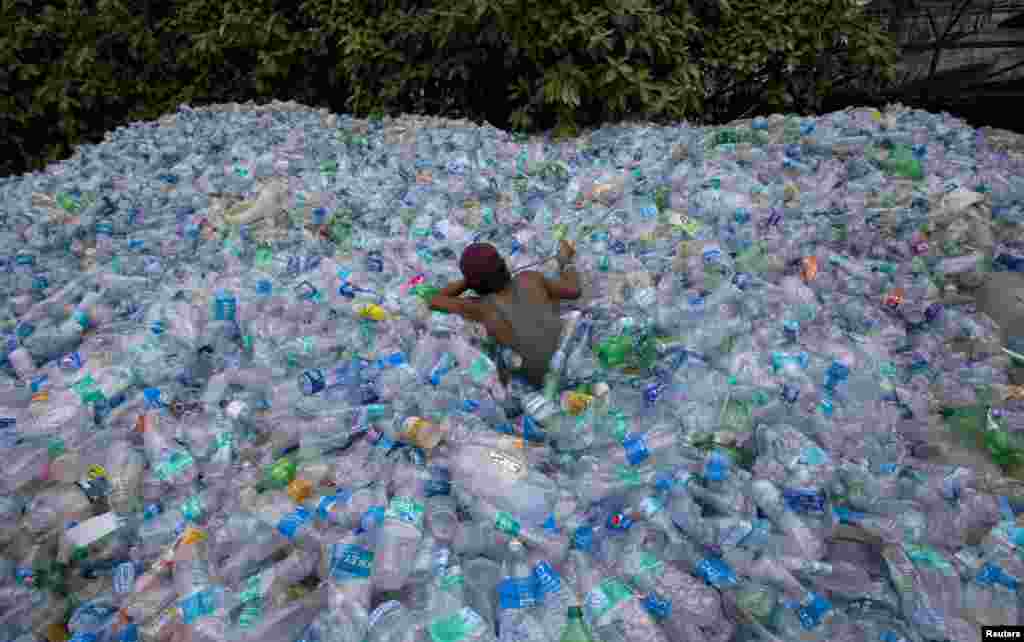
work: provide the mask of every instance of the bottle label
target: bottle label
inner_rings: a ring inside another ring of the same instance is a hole
[[[237,623],[239,628],[248,628],[253,626],[263,619],[264,611],[263,599],[257,599],[245,603],[240,612]]]
[[[618,466],[616,469],[616,477],[619,482],[627,486],[639,486],[643,484],[643,481],[638,471],[630,466]]]
[[[782,491],[783,499],[786,507],[790,510],[799,514],[824,513],[827,499],[824,491],[817,489],[793,488],[787,488]]]
[[[90,319],[88,315],[84,311],[76,310],[72,315],[73,320],[80,326],[83,331],[88,330],[92,324]]]
[[[561,588],[561,578],[555,569],[547,561],[541,561],[534,568],[533,573],[538,591],[542,599],[549,594],[554,594],[560,592]]]
[[[649,496],[640,501],[639,507],[644,516],[649,519],[662,510],[664,506],[660,499],[653,496]]]
[[[593,620],[598,620],[613,609],[620,603],[634,595],[628,585],[616,578],[607,578],[588,594],[584,604],[590,613]]]
[[[182,450],[176,450],[158,464],[155,469],[158,478],[162,481],[166,481],[170,480],[189,468],[194,464],[194,460],[192,456],[189,452]]]
[[[237,303],[235,298],[230,296],[218,296],[215,300],[215,320],[220,321],[232,321],[236,320],[236,315]]]
[[[704,471],[704,476],[707,480],[718,482],[728,479],[731,465],[731,461],[727,455],[718,451],[710,453],[706,461]]]
[[[217,606],[215,596],[211,590],[201,590],[179,601],[178,606],[182,616],[183,621],[187,626],[199,619],[213,614],[216,610]]]
[[[589,526],[578,527],[574,532],[572,544],[575,549],[583,551],[590,551],[593,543],[593,529]]]
[[[360,528],[364,531],[369,531],[381,525],[384,520],[386,511],[384,506],[371,506],[362,516],[360,522]]]
[[[631,465],[638,465],[644,462],[650,455],[647,445],[646,435],[642,434],[630,434],[623,440],[622,445],[626,452],[627,459]]]
[[[478,385],[482,385],[493,378],[496,368],[493,362],[487,357],[483,355],[478,357],[470,364],[469,373],[473,381]]]
[[[450,495],[451,490],[450,473],[448,467],[437,466],[431,467],[431,478],[425,483],[425,493],[427,497],[442,496]]]
[[[703,579],[711,586],[718,587],[737,584],[738,580],[733,570],[722,560],[715,558],[704,558],[696,567],[697,575]]]
[[[350,578],[369,578],[373,571],[374,553],[365,548],[350,544],[336,544],[332,546],[331,553],[330,569],[331,577],[337,580],[342,580]]]
[[[115,594],[124,595],[131,593],[134,587],[136,576],[136,566],[131,562],[122,562],[115,567],[113,575],[113,586]]]
[[[658,557],[651,553],[647,552],[641,552],[637,557],[636,561],[639,574],[658,576],[664,571],[664,563]]]
[[[181,507],[181,512],[186,521],[193,522],[197,521],[203,516],[204,507],[202,499],[200,495],[194,495],[186,500]]]
[[[629,530],[633,524],[633,520],[626,514],[617,512],[609,516],[606,525],[609,530],[623,532]]]
[[[392,499],[385,514],[385,518],[398,520],[412,525],[421,530],[424,516],[424,506],[411,497],[397,496]]]
[[[865,513],[851,510],[845,507],[834,507],[833,510],[834,514],[839,518],[840,523],[850,525],[859,525],[866,517]]]
[[[929,546],[921,544],[904,544],[904,550],[908,558],[916,564],[927,566],[938,570],[944,575],[951,577],[956,576],[957,572],[951,562],[944,557],[940,552]]]
[[[139,642],[139,636],[138,625],[134,623],[128,623],[121,628],[115,639],[116,642]]]
[[[425,419],[418,417],[409,417],[403,423],[403,431],[401,440],[413,445],[422,447],[425,444],[420,440],[426,438],[433,424]]]
[[[300,507],[293,512],[282,517],[277,526],[278,531],[289,540],[293,540],[298,532],[307,524],[310,517],[309,511],[304,508]]]
[[[832,610],[832,605],[830,601],[819,595],[815,594],[807,604],[797,609],[797,614],[803,628],[807,630],[812,630],[818,627],[827,613]]]
[[[500,531],[512,537],[516,537],[519,534],[521,527],[519,523],[510,513],[503,511],[498,511],[495,520],[495,528]]]
[[[1012,591],[1016,592],[1019,585],[1019,580],[1008,574],[1000,567],[990,563],[986,563],[979,572],[975,579],[976,582],[983,585],[1000,585]]]
[[[613,436],[617,441],[622,442],[627,438],[629,425],[623,412],[616,408],[610,408],[608,412],[608,419],[611,423],[610,430]]]
[[[464,607],[454,614],[434,620],[429,627],[429,631],[432,642],[460,642],[478,637],[486,625],[482,617],[469,607]]]
[[[656,622],[661,622],[667,619],[671,616],[672,608],[672,602],[659,596],[652,592],[645,596],[641,602],[643,606]]]
[[[440,588],[445,591],[461,590],[464,585],[464,576],[462,572],[456,569],[452,569],[441,579]]]
[[[338,503],[347,504],[352,494],[350,490],[343,490],[334,494],[321,497],[317,504],[316,512],[317,518],[324,521],[328,520],[330,513]]]
[[[256,573],[244,580],[238,598],[242,604],[262,598],[265,591],[262,573]]]
[[[533,607],[537,602],[533,578],[521,578],[507,578],[501,581],[498,586],[499,608],[504,609],[513,609]]]
[[[540,426],[534,418],[528,415],[522,415],[522,433],[525,440],[536,443],[542,443],[546,440],[546,436]]]

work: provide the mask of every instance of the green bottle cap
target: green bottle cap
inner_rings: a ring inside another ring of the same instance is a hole
[[[581,606],[569,606],[567,616],[571,619],[582,619],[583,615]]]

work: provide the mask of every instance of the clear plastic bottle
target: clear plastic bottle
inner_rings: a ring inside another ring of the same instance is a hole
[[[369,533],[352,532],[332,541],[322,554],[320,576],[325,578],[328,588],[327,606],[329,613],[328,619],[340,639],[362,639],[369,627],[369,616],[375,577],[379,560],[375,553],[374,543]]]
[[[498,620],[499,642],[543,642],[548,639],[548,635],[537,616],[538,596],[534,585],[533,576],[528,564],[522,542],[514,539],[510,542],[503,568],[503,580],[498,584],[499,605]]]
[[[145,463],[144,456],[127,441],[117,441],[112,443],[107,451],[105,467],[110,488],[110,492],[107,498],[108,504],[112,510],[120,514],[128,514],[136,512],[141,506],[141,488],[142,474]]]
[[[410,465],[399,465],[392,481],[393,492],[382,524],[378,532],[376,560],[377,564],[374,579],[375,588],[380,591],[396,590],[402,587],[408,579],[424,527],[425,497],[420,470]]]

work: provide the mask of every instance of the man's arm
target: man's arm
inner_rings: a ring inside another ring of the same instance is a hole
[[[446,286],[431,298],[429,304],[430,310],[441,311],[457,314],[470,321],[479,321],[481,317],[478,305],[474,301],[460,298],[460,295],[469,290],[465,280],[458,280]]]
[[[580,298],[581,292],[578,274],[572,262],[567,262],[561,266],[559,278],[553,281],[546,278],[541,275],[545,288],[552,297],[561,300],[575,300]]]

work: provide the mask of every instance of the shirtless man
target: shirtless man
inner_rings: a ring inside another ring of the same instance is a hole
[[[560,244],[558,258],[560,277],[553,281],[536,271],[524,271],[512,277],[504,260],[493,245],[482,243],[472,244],[465,249],[460,260],[460,268],[465,278],[448,285],[430,300],[430,309],[457,314],[468,320],[483,324],[489,335],[500,345],[509,347],[523,358],[522,367],[514,371],[503,369],[502,377],[505,382],[510,374],[519,374],[534,386],[541,387],[551,357],[557,349],[562,327],[558,306],[559,300],[576,300],[581,294],[578,277],[574,264],[575,249],[563,239]],[[473,290],[479,297],[459,298],[466,290]]]

